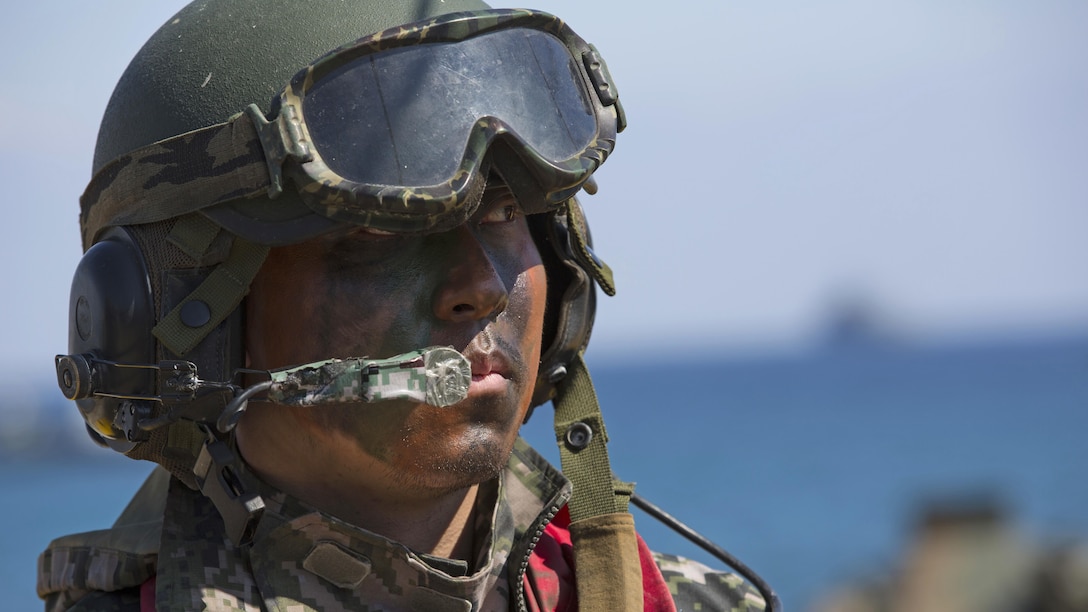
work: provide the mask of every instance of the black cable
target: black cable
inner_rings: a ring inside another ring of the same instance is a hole
[[[756,588],[767,604],[766,612],[781,612],[782,608],[780,600],[771,587],[755,572],[738,559],[719,546],[635,492],[631,494],[631,502],[640,509],[658,520],[703,549],[735,570]]]
[[[217,428],[221,433],[226,433],[234,428],[246,408],[248,399],[257,394],[266,391],[271,388],[273,381],[268,380],[251,386],[247,388],[233,399],[224,409],[217,421]]]

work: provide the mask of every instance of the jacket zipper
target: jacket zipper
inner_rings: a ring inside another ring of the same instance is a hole
[[[525,600],[524,578],[531,555],[544,531],[547,525],[551,523],[557,513],[566,502],[558,504],[554,504],[550,507],[543,521],[540,522],[530,541],[525,554],[520,563],[516,579],[517,607],[517,612],[528,612]]]

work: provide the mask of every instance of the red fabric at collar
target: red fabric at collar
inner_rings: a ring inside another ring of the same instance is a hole
[[[156,576],[152,577],[140,585],[140,612],[156,612]]]
[[[530,612],[577,611],[573,550],[569,529],[570,519],[568,510],[565,506],[546,527],[531,555],[523,583],[525,590],[527,607]],[[639,535],[638,544],[643,580],[644,608],[645,612],[675,612],[675,607],[667,585],[658,568],[647,545]]]

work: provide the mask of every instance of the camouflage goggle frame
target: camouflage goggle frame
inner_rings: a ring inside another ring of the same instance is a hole
[[[476,178],[493,167],[522,181],[531,180],[536,190],[511,184],[528,214],[553,209],[575,194],[613,149],[616,134],[626,126],[616,89],[598,52],[555,16],[536,11],[504,9],[455,13],[373,34],[329,53],[298,73],[273,102],[269,120],[255,104],[226,122],[154,143],[110,162],[96,174],[81,199],[85,249],[105,227],[154,222],[202,211],[244,201],[246,216],[263,217],[251,203],[254,197],[281,195],[285,176],[291,179],[308,209],[333,223],[350,223],[398,233],[441,231],[461,224],[471,215]]]

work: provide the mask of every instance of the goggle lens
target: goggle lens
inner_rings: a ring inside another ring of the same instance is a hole
[[[322,77],[304,94],[303,113],[313,146],[331,171],[352,182],[369,184],[407,186],[424,186],[442,183],[455,175],[465,156],[470,137],[481,118],[497,118],[523,142],[547,160],[558,162],[582,154],[597,135],[596,118],[574,58],[562,41],[547,33],[522,27],[496,31],[454,43],[436,43],[392,49],[358,58]]]

